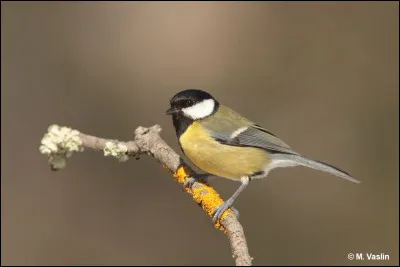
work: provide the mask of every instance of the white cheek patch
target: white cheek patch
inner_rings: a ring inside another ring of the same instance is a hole
[[[200,102],[190,107],[184,108],[182,110],[185,115],[190,118],[194,120],[204,118],[211,115],[214,110],[215,105],[215,101],[212,99],[208,99]]]

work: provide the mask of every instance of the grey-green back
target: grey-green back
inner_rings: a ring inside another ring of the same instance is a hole
[[[265,129],[257,125],[253,122],[245,118],[238,113],[227,107],[220,104],[218,111],[215,114],[200,121],[201,125],[208,130],[211,136],[218,141],[227,145],[256,147],[261,148],[273,153],[285,153],[299,155],[294,151],[285,143],[280,139]],[[249,127],[242,131],[232,139],[232,134],[239,129],[245,129],[242,127]]]

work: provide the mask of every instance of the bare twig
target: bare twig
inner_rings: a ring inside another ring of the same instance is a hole
[[[114,156],[123,161],[129,157],[137,157],[141,154],[147,153],[157,159],[160,163],[172,173],[177,181],[183,185],[193,171],[187,166],[183,164],[179,155],[171,148],[170,148],[160,136],[161,128],[158,124],[149,128],[138,127],[135,132],[135,136],[134,141],[124,142],[96,137],[80,133],[65,127],[51,126],[49,131],[42,140],[41,152],[48,155],[53,169],[58,169],[52,165],[60,162],[60,158],[64,160],[59,168],[65,167],[66,161],[66,157],[69,157],[73,151],[81,151],[83,147],[98,150],[103,150],[105,154]],[[249,254],[244,232],[242,227],[231,209],[228,209],[223,215],[220,221],[216,222],[215,227],[225,232],[229,239],[233,255],[237,266],[248,266],[252,264],[252,259]],[[214,209],[223,203],[218,193],[210,186],[206,184],[195,182],[191,189],[185,189],[210,217],[212,217]],[[66,137],[60,136],[60,133],[66,133]],[[72,150],[68,147],[73,146]]]

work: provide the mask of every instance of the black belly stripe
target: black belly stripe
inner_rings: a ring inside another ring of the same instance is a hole
[[[180,137],[187,129],[193,122],[194,121],[190,119],[183,116],[179,114],[173,114],[172,119],[173,117],[173,124],[175,128],[178,139],[178,141]]]

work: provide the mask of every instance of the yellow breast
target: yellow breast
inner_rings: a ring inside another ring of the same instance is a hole
[[[216,141],[208,135],[205,129],[197,122],[194,122],[180,137],[180,142],[185,155],[199,168],[208,173],[227,178],[237,180],[242,177],[251,175],[262,170],[270,160],[266,152],[262,149],[250,147],[243,147],[224,145]]]

